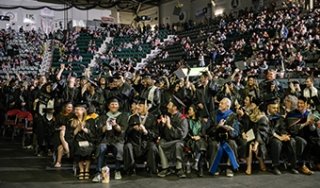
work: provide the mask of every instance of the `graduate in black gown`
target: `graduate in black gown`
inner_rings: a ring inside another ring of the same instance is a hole
[[[148,104],[147,100],[142,98],[137,101],[137,113],[130,116],[128,121],[128,128],[126,132],[126,142],[124,146],[124,164],[125,170],[130,174],[135,173],[135,164],[138,159],[143,161],[147,160],[147,166],[149,170],[149,173],[153,174],[157,173],[158,150],[156,144],[159,134],[158,126],[156,126],[156,117],[152,114],[148,112]]]

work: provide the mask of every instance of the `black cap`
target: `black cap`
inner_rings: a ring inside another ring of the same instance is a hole
[[[248,79],[251,78],[256,79],[258,77],[254,75],[250,75],[249,74]]]
[[[143,97],[139,97],[135,99],[134,98],[134,102],[137,104],[151,104],[151,101]]]
[[[82,107],[86,109],[87,109],[88,105],[86,102],[82,101],[79,102],[75,104],[75,108],[78,107]]]
[[[279,102],[278,98],[271,97],[273,98],[267,98],[264,102],[264,103],[267,107],[267,105],[275,104],[279,104]]]
[[[142,79],[152,79],[152,75],[150,73],[146,73],[142,75]]]
[[[121,101],[117,96],[113,96],[115,97],[112,97],[108,99],[108,104],[107,102],[108,105],[113,102],[121,103],[119,102]]]
[[[185,108],[186,106],[179,98],[174,95],[173,95],[170,100],[170,102],[171,102],[176,106],[179,108]]]
[[[113,75],[113,79],[121,79],[122,75],[118,72],[117,72]]]
[[[257,97],[249,95],[251,103],[253,103],[257,105],[258,107],[261,103],[261,102]]]
[[[299,84],[301,83],[297,80],[293,80],[292,83],[295,84]]]
[[[131,126],[140,125],[141,123],[141,121],[139,117],[137,116],[131,116],[129,120],[128,125]]]

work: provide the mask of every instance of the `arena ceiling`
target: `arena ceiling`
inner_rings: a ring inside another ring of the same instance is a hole
[[[116,8],[120,11],[137,12],[151,8],[155,6],[159,6],[162,2],[163,3],[173,0],[37,0],[40,2],[44,2],[58,4],[73,5],[84,8],[112,8]]]

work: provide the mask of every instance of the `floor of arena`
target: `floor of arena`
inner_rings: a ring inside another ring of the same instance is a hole
[[[251,176],[247,176],[243,173],[236,173],[232,179],[225,176],[215,176],[215,177],[207,175],[205,177],[199,178],[194,174],[189,175],[189,177],[185,179],[180,179],[174,175],[172,175],[163,179],[156,177],[146,177],[143,172],[138,172],[136,176],[132,177],[124,176],[122,180],[117,180],[111,179],[110,184],[91,183],[91,181],[80,181],[75,177],[73,176],[72,169],[67,167],[58,170],[48,167],[48,159],[44,157],[38,157],[34,156],[32,151],[25,150],[21,148],[21,144],[7,139],[0,139],[0,188],[8,187],[12,188],[33,187],[31,188],[43,187],[47,188],[51,187],[60,188],[74,187],[78,188],[87,187],[93,188],[97,187],[112,188],[130,188],[134,187],[145,188],[182,188],[228,187],[279,187],[283,186],[292,188],[294,187],[298,187],[302,188],[309,187],[315,188],[320,186],[320,172],[315,172],[315,174],[311,176],[299,175],[294,175],[284,171],[281,176],[276,176],[268,172],[264,173],[256,171]]]

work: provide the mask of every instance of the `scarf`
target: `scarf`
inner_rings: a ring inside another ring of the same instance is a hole
[[[310,87],[312,88],[305,88],[303,91],[303,96],[307,98],[311,98],[317,96],[318,96],[318,90],[314,87]]]
[[[116,119],[121,113],[122,112],[111,113],[113,112],[107,112],[108,119],[113,118],[111,119]]]
[[[199,134],[201,130],[201,122],[199,121],[195,121],[197,120],[190,119],[189,122],[189,127],[192,133],[192,135],[196,136],[199,135]]]
[[[98,114],[94,113],[87,115],[85,119],[85,120],[94,119],[98,118],[100,116]]]
[[[216,115],[216,123],[219,123],[222,119],[226,120],[229,116],[229,115],[233,113],[233,111],[229,109],[230,110],[228,110],[224,112],[222,112],[219,110]]]

